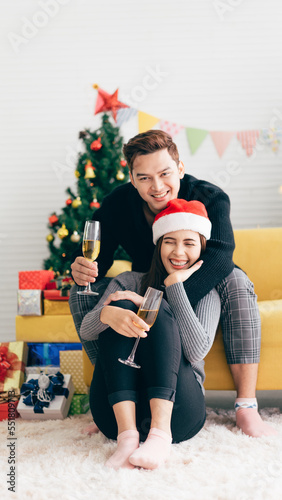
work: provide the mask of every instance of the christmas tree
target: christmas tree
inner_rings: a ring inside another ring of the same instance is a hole
[[[102,126],[93,132],[87,129],[79,133],[79,137],[84,143],[84,152],[79,154],[77,166],[74,173],[77,178],[77,195],[69,187],[66,191],[68,196],[61,214],[51,213],[48,226],[50,232],[46,238],[48,243],[51,256],[44,261],[44,269],[53,269],[57,274],[64,275],[69,274],[73,254],[82,240],[85,220],[92,218],[93,214],[99,207],[104,197],[117,187],[129,181],[128,168],[122,154],[123,139],[119,134],[119,128],[111,123],[109,115],[105,113],[102,117]],[[116,253],[115,258],[124,259],[130,259],[120,246]]]

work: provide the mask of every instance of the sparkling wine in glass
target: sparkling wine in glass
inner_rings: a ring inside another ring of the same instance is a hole
[[[100,250],[100,241],[101,237],[100,222],[98,221],[87,220],[85,223],[83,239],[82,247],[83,255],[86,259],[92,262],[96,260],[99,254]],[[90,281],[84,290],[76,292],[79,294],[84,295],[99,295],[98,293],[91,290]]]
[[[163,295],[163,292],[153,288],[148,287],[142,302],[137,313],[137,315],[143,320],[151,327],[154,323],[157,317],[159,309]],[[142,367],[134,362],[135,353],[139,342],[141,337],[137,337],[132,350],[129,356],[126,360],[119,358],[118,361],[128,366],[136,368],[140,368]],[[139,327],[135,322],[134,324]]]

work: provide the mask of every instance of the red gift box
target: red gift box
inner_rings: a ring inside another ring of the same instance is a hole
[[[48,282],[53,279],[55,275],[54,271],[48,270],[35,270],[33,271],[23,271],[19,272],[19,289],[31,289],[44,290]]]
[[[69,300],[69,294],[68,296],[61,296],[62,290],[45,290],[43,291],[44,297],[45,299],[52,300],[65,300],[65,301]],[[67,292],[69,293],[69,289]]]
[[[9,418],[9,420],[14,420],[14,418],[18,418],[20,416],[16,409],[19,401],[9,401],[11,402],[1,403],[0,406],[0,421],[5,420]]]

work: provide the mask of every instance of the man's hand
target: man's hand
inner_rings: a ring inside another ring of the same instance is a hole
[[[182,270],[176,271],[170,274],[164,281],[165,286],[167,287],[178,282],[183,282],[187,280],[190,276],[200,268],[203,263],[202,259],[201,261],[196,262],[194,265],[189,268],[185,270]]]
[[[98,267],[97,262],[93,262],[89,261],[83,257],[79,255],[71,265],[72,273],[73,278],[77,285],[82,286],[87,286],[89,282],[93,283],[98,275]]]
[[[145,332],[150,330],[150,327],[140,318],[133,311],[113,306],[104,306],[100,314],[100,318],[101,322],[108,325],[119,334],[129,337],[141,337],[143,338],[148,336]]]
[[[129,300],[134,303],[139,308],[143,300],[142,296],[134,292],[127,290],[125,291],[118,291],[109,295],[106,300],[105,299],[104,305],[108,305],[109,304],[113,301],[124,300]]]

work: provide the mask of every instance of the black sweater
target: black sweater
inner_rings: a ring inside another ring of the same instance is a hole
[[[132,259],[132,271],[147,272],[150,266],[154,247],[152,240],[152,231],[147,222],[142,207],[142,199],[130,182],[117,188],[104,199],[100,208],[96,210],[93,219],[101,221],[101,249],[98,259],[99,279],[104,276],[113,263],[113,255],[119,244],[123,247]],[[205,206],[212,224],[211,239],[207,241],[207,246],[203,258],[204,263],[199,270],[190,277],[184,284],[185,290],[193,307],[224,278],[230,274],[234,268],[232,257],[235,246],[233,232],[230,219],[230,204],[229,197],[217,186],[189,175],[185,174],[181,182],[178,198],[189,200],[200,200]]]

